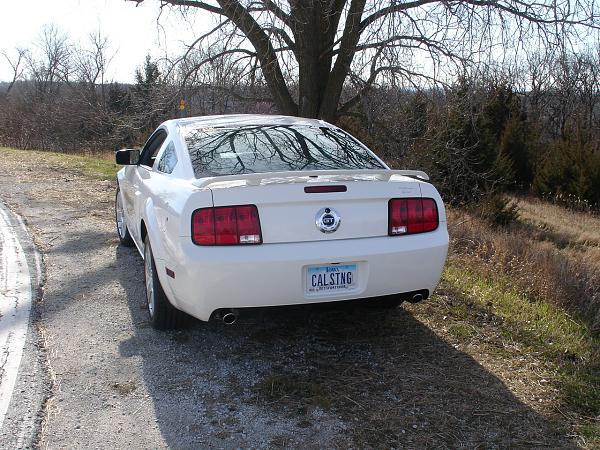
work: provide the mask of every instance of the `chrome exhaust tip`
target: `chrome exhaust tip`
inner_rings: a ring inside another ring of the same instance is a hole
[[[414,294],[409,300],[412,303],[417,303],[423,300],[424,298],[423,294],[419,293]]]
[[[233,325],[237,320],[237,314],[236,314],[233,312],[226,312],[222,317],[222,322],[227,325]]]

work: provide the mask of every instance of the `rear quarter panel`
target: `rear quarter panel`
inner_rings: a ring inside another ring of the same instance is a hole
[[[184,180],[164,175],[157,175],[148,186],[149,192],[144,211],[144,219],[153,244],[155,257],[170,263],[176,263],[183,256],[181,252],[181,229],[188,230],[188,236],[191,225],[191,211],[196,208],[212,206],[212,198],[210,191],[198,193],[197,189]]]
[[[447,218],[444,204],[440,195],[436,188],[432,184],[428,183],[420,182],[421,196],[424,198],[433,198],[436,202],[438,208],[438,212],[440,224],[440,226],[446,226]]]

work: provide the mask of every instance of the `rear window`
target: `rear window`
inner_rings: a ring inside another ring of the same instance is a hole
[[[336,169],[383,169],[383,165],[368,151],[343,131],[324,127],[276,125],[252,126],[233,128],[196,128],[192,126],[182,127],[182,133],[190,153],[191,161],[196,178],[211,176],[288,171]]]

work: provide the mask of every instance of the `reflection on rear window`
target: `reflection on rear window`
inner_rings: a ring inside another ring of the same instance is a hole
[[[286,171],[335,169],[380,169],[385,167],[370,153],[342,130],[304,126],[270,125],[235,128],[206,128],[182,127],[182,132],[189,151],[196,178],[209,176]]]

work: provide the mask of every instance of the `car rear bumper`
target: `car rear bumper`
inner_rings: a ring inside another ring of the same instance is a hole
[[[181,263],[173,264],[157,261],[161,281],[170,300],[178,308],[202,320],[208,320],[216,309],[275,306],[328,302],[381,296],[425,289],[432,293],[439,281],[447,255],[448,243],[448,234],[445,226],[441,226],[436,231],[419,235],[395,237],[382,237],[359,239],[227,247],[199,247],[190,242],[183,244],[180,255],[176,258]],[[355,263],[359,271],[355,289],[351,292],[318,294],[306,294],[305,289],[306,266],[325,265],[332,263]],[[166,267],[175,272],[175,278],[166,277]]]

